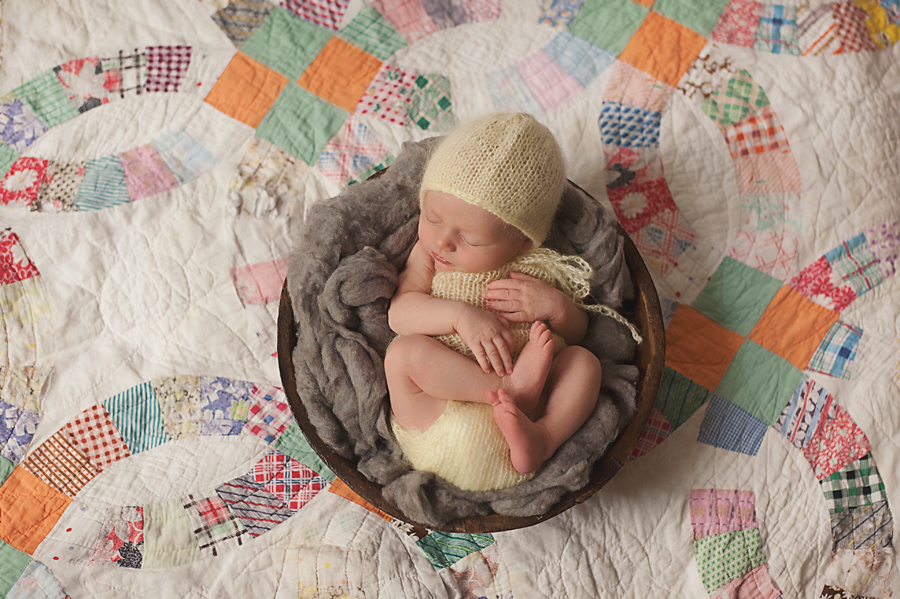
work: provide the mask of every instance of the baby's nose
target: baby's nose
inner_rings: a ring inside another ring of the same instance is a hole
[[[451,236],[449,232],[440,232],[436,237],[436,242],[438,246],[442,249],[448,249],[452,247],[452,241]]]

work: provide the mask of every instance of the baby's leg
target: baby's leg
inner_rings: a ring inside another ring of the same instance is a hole
[[[532,423],[503,389],[498,392],[488,391],[487,397],[494,407],[494,417],[509,445],[512,464],[518,472],[527,473],[536,470],[542,462],[550,458],[559,446],[576,432],[591,414],[596,404],[602,376],[601,364],[592,353],[580,346],[570,346],[560,353],[552,368],[547,381],[549,393],[544,413],[538,421]]]
[[[441,415],[447,399],[487,403],[486,391],[495,391],[501,387],[509,390],[515,397],[532,404],[538,401],[551,364],[553,343],[549,330],[542,324],[532,328],[531,338],[518,357],[511,375],[499,377],[494,373],[484,373],[476,362],[453,351],[434,338],[422,335],[399,336],[391,345],[385,359],[385,370],[393,413],[401,426],[408,429],[424,431]]]

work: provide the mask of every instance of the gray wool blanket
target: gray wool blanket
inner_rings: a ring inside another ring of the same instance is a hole
[[[592,351],[603,364],[603,382],[597,406],[588,421],[547,461],[530,481],[511,488],[484,492],[463,491],[433,474],[410,469],[391,433],[383,358],[393,334],[387,323],[387,310],[406,259],[417,238],[419,184],[429,155],[442,138],[431,138],[418,143],[407,142],[389,170],[380,177],[346,188],[339,196],[317,203],[309,211],[300,237],[289,261],[287,282],[298,330],[298,343],[292,351],[298,390],[310,420],[323,440],[344,458],[358,458],[360,473],[383,487],[383,495],[413,521],[436,527],[456,518],[491,513],[523,517],[543,514],[566,493],[585,486],[593,465],[635,413],[636,367],[632,365],[635,345],[626,327],[608,317],[591,313],[587,335],[582,345]],[[593,268],[591,299],[616,309],[634,293],[624,258],[623,238],[617,234],[615,218],[590,197],[570,184],[565,191],[546,245],[562,253],[583,257]]]

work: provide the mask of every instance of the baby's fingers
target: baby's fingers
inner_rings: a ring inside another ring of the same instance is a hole
[[[501,375],[512,373],[513,363],[509,347],[512,347],[512,337],[509,331],[504,330],[501,334],[501,338],[494,341],[501,358],[503,369],[496,372]]]
[[[490,363],[488,359],[485,351],[483,347],[479,344],[470,348],[475,356],[476,361],[482,369],[485,374],[490,373]]]

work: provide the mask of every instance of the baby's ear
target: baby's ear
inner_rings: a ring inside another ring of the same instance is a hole
[[[521,248],[521,251],[524,252],[530,251],[533,247],[534,246],[533,242],[530,238],[526,237],[524,242]]]

